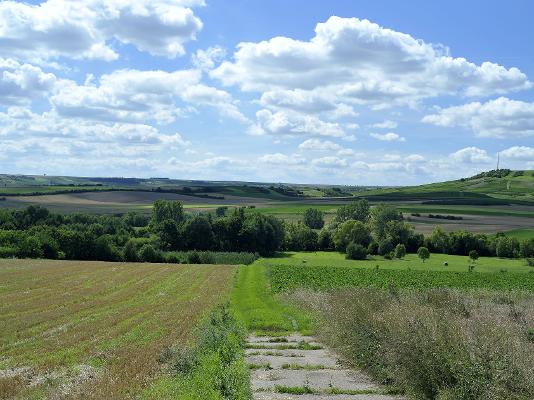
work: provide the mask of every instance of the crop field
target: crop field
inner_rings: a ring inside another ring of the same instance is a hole
[[[269,268],[272,290],[276,292],[282,292],[299,288],[320,289],[329,289],[345,287],[365,287],[386,288],[393,287],[413,289],[426,289],[443,287],[473,290],[483,289],[494,290],[517,290],[534,292],[534,273],[501,273],[461,272],[429,270],[425,271],[408,269],[403,270],[395,269],[379,269],[324,266],[303,266],[275,265]]]
[[[474,272],[468,272],[468,257],[439,254],[434,254],[424,263],[413,254],[409,254],[403,259],[386,260],[382,257],[376,256],[364,261],[346,260],[343,254],[332,252],[300,252],[296,253],[283,253],[280,257],[260,259],[253,264],[266,268],[271,279],[272,288],[275,292],[291,290],[301,287],[316,289],[324,289],[351,286],[358,287],[380,287],[387,288],[391,284],[399,287],[419,289],[438,287],[450,287],[464,289],[483,289],[508,290],[515,289],[529,291],[534,291],[534,268],[528,266],[525,260],[518,260],[482,257],[476,261]]]
[[[0,260],[0,397],[15,397],[27,399],[48,397],[89,398],[121,398],[134,397],[155,379],[162,369],[157,359],[168,346],[182,346],[186,344],[196,323],[214,306],[227,300],[236,268],[232,266],[118,263],[38,260]]]
[[[415,254],[408,254],[402,259],[387,260],[380,256],[370,256],[368,260],[345,260],[345,254],[334,252],[319,252],[289,252],[281,253],[276,257],[259,259],[254,264],[266,267],[279,266],[294,266],[347,267],[362,269],[376,269],[377,264],[379,269],[398,270],[430,271],[467,272],[470,259],[466,256],[439,254],[432,253],[429,259],[423,263]],[[534,267],[529,267],[524,259],[509,259],[493,257],[481,257],[476,261],[475,271],[481,273],[498,273],[505,269],[509,274],[518,273],[528,273],[534,277]],[[448,265],[444,266],[445,261]]]

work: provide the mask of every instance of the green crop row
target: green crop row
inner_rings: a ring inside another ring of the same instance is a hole
[[[509,273],[503,268],[502,272],[488,273],[440,271],[370,269],[324,266],[302,266],[274,265],[269,268],[272,291],[279,292],[293,290],[301,287],[315,289],[327,289],[343,287],[370,287],[387,288],[393,285],[400,288],[421,289],[444,287],[466,289],[515,290],[520,290],[534,292],[534,273]]]

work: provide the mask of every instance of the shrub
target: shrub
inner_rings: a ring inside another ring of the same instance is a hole
[[[418,257],[423,261],[423,262],[430,257],[430,253],[427,247],[420,247],[417,252]]]
[[[534,258],[527,258],[526,261],[527,261],[527,265],[533,267],[534,267]]]
[[[394,245],[390,239],[389,238],[385,238],[385,239],[380,240],[378,244],[378,254],[385,256],[387,254],[388,254],[394,250]]]
[[[210,400],[223,399],[246,400],[252,398],[250,383],[250,373],[244,361],[244,347],[246,335],[246,330],[225,307],[219,307],[210,314],[195,331],[196,340],[194,346],[180,351],[170,351],[166,349],[159,359],[168,364],[173,374],[172,384],[158,385],[157,381],[144,392],[142,397],[146,399],[161,398],[202,399]]]
[[[357,260],[363,260],[367,258],[367,249],[363,246],[362,245],[352,242],[347,246],[346,251],[346,259]]]
[[[18,252],[17,248],[14,247],[0,246],[0,258],[11,258],[16,257]]]
[[[475,250],[471,250],[469,253],[469,257],[472,262],[475,262],[479,257],[479,255],[477,251]]]
[[[405,244],[398,244],[395,249],[395,257],[401,259],[405,257],[406,253],[406,247],[403,245]]]
[[[159,262],[161,258],[159,254],[152,245],[148,244],[144,244],[141,248],[139,252],[139,259],[144,262]]]
[[[200,264],[201,262],[201,260],[199,252],[195,251],[192,251],[191,253],[190,251],[187,257],[187,262],[190,264]]]

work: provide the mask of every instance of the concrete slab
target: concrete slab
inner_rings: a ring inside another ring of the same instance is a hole
[[[299,370],[276,370],[254,370],[251,375],[252,390],[274,389],[276,386],[297,387],[308,386],[315,390],[326,390],[331,387],[346,390],[359,390],[378,389],[378,386],[370,381],[366,376],[360,373],[345,369],[341,370],[319,370],[315,371]]]

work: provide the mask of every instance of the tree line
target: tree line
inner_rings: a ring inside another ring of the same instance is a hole
[[[413,226],[404,220],[402,214],[394,206],[379,204],[373,207],[364,199],[338,208],[332,223],[325,225],[324,214],[313,207],[306,210],[302,220],[297,222],[285,222],[273,216],[263,214],[254,209],[220,207],[214,213],[186,214],[180,201],[156,200],[151,215],[132,212],[119,216],[83,214],[61,215],[39,206],[30,206],[22,210],[0,209],[0,257],[69,259],[73,260],[197,262],[229,258],[222,253],[240,253],[238,260],[253,259],[247,254],[271,255],[278,251],[300,251],[333,250],[346,253],[348,258],[363,259],[370,255],[382,255],[388,258],[402,258],[407,252],[414,253],[423,247],[433,252],[463,255],[475,251],[482,256],[517,257],[534,258],[534,240],[519,240],[502,235],[491,236],[461,231],[448,233],[437,227],[428,238],[415,232]]]

